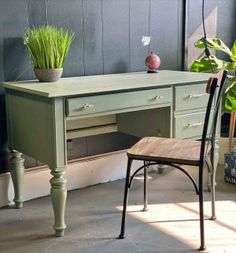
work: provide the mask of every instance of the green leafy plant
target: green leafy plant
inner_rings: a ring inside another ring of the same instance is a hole
[[[225,91],[225,95],[223,98],[222,111],[230,113],[236,111],[236,78],[235,74],[236,68],[236,39],[234,42],[231,50],[227,47],[221,39],[217,38],[206,38],[206,42],[204,40],[204,38],[202,38],[195,43],[195,47],[204,50],[205,48],[205,42],[206,43],[208,48],[213,50],[222,52],[226,54],[227,60],[218,59],[215,55],[206,56],[202,56],[202,57],[194,61],[190,68],[190,71],[197,72],[212,72],[217,73],[220,69],[224,69],[228,70],[231,74],[228,78],[228,83],[227,88]]]
[[[34,68],[39,69],[47,69],[62,68],[66,57],[67,56],[72,42],[74,38],[74,34],[66,30],[52,26],[41,26],[39,27],[34,27],[27,30],[23,38],[26,46],[28,50]]]

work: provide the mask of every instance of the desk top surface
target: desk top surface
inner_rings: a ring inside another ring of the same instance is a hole
[[[40,82],[36,80],[19,81],[13,82],[5,82],[1,83],[1,86],[7,89],[16,90],[24,93],[33,94],[45,97],[64,97],[69,96],[97,94],[118,92],[136,90],[146,89],[183,84],[205,82],[209,78],[209,74],[203,73],[198,73],[179,71],[162,70],[154,74],[148,74],[145,72],[137,72],[117,74],[98,75],[75,77],[62,78],[57,82]]]

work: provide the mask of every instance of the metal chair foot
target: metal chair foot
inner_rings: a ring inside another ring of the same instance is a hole
[[[200,246],[199,251],[203,251],[207,249],[206,248],[205,246]]]
[[[218,218],[215,216],[211,216],[210,220],[216,220]]]
[[[120,234],[117,239],[124,239],[126,237],[122,234]]]
[[[148,209],[149,208],[145,207],[141,210],[145,212],[146,211],[148,211]]]

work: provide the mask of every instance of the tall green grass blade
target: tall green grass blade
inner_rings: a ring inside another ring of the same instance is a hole
[[[41,26],[39,27],[34,27],[28,30],[25,34],[23,39],[26,46],[28,50],[32,64],[33,64],[34,68],[39,68],[41,69],[45,68],[50,69],[55,68],[59,68],[63,67],[63,65],[67,56],[72,43],[74,38],[74,34],[66,30],[59,28],[51,26]]]

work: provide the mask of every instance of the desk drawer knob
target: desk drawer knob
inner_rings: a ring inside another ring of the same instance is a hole
[[[158,95],[160,96],[156,96],[152,99],[155,100],[159,100],[164,98],[164,96],[162,96]]]
[[[85,110],[94,108],[94,105],[92,104],[87,104],[87,103],[83,105],[83,109],[85,109]]]
[[[190,128],[195,127],[201,126],[205,123],[203,122],[198,122],[194,123],[190,123],[186,126]]]
[[[190,98],[199,98],[204,96],[208,94],[206,93],[202,93],[198,94],[190,94],[189,93],[188,98],[192,99]]]

